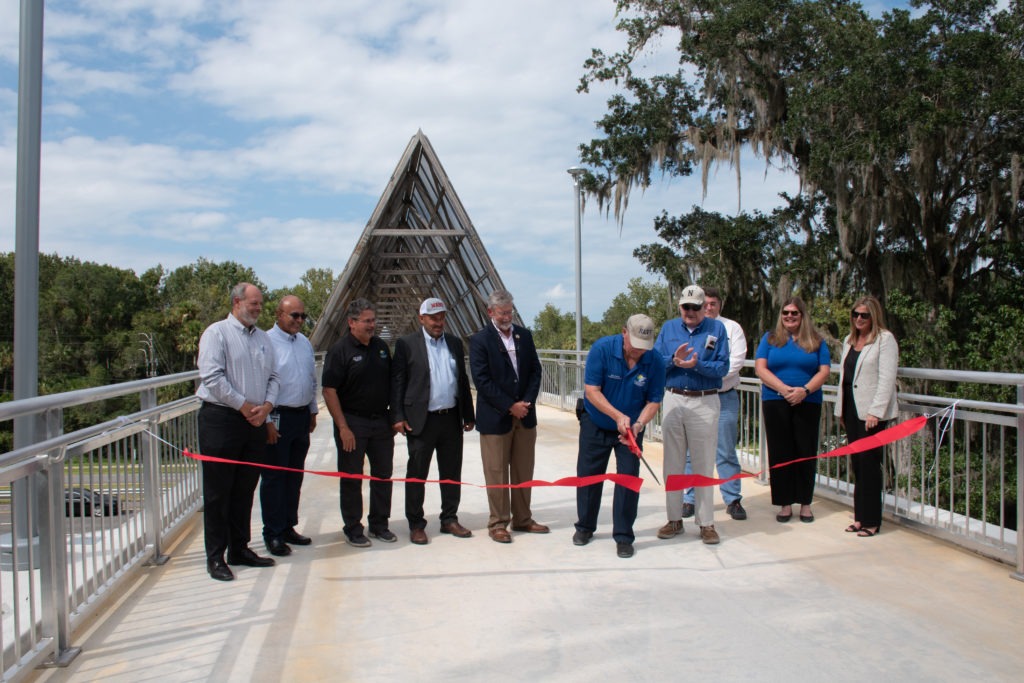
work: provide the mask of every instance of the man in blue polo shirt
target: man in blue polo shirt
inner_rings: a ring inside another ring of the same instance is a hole
[[[630,429],[640,445],[645,426],[656,416],[664,393],[665,369],[663,361],[657,353],[648,353],[654,347],[654,323],[647,315],[635,314],[628,319],[621,335],[612,335],[599,339],[589,351],[585,367],[584,411],[581,415],[577,475],[581,477],[605,473],[612,450],[616,455],[616,472],[638,477],[640,464],[639,458],[630,451],[624,436]],[[637,513],[639,494],[617,485],[613,499],[613,534],[619,558],[633,557],[633,526]],[[603,485],[599,483],[577,489],[578,520],[573,538],[574,545],[583,546],[590,541],[596,528]]]
[[[662,419],[664,477],[684,474],[688,451],[693,473],[710,477],[714,474],[720,404],[718,393],[730,365],[728,332],[721,321],[704,315],[705,293],[699,286],[691,285],[684,289],[679,301],[681,317],[664,323],[655,345],[655,351],[667,366],[665,406]],[[714,527],[713,508],[713,488],[704,485],[695,490],[695,520],[700,530],[700,537],[705,544],[717,544],[720,540]],[[657,532],[658,539],[669,539],[682,532],[683,494],[680,490],[666,493],[667,524]]]

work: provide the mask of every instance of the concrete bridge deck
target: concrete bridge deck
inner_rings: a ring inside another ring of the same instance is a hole
[[[166,565],[139,570],[123,593],[72,638],[83,650],[67,669],[39,670],[33,681],[152,681],[663,681],[668,679],[789,681],[936,680],[1019,680],[1024,669],[1024,584],[1010,578],[1011,569],[888,522],[874,539],[843,533],[852,511],[825,501],[815,502],[815,524],[777,524],[766,487],[745,480],[743,497],[750,519],[740,522],[729,519],[717,494],[716,525],[723,539],[719,546],[703,546],[689,523],[684,536],[662,542],[654,534],[665,521],[663,492],[649,479],[641,493],[635,558],[618,559],[610,533],[610,486],[606,486],[598,533],[588,547],[571,545],[576,502],[573,489],[543,488],[533,491],[535,518],[553,527],[550,535],[515,534],[512,545],[495,544],[486,536],[487,504],[483,489],[464,488],[459,520],[475,532],[471,540],[439,535],[436,521],[439,499],[436,485],[427,485],[430,545],[409,544],[400,485],[396,485],[391,525],[400,541],[359,550],[343,543],[335,479],[306,477],[299,529],[315,539],[270,569],[237,568],[234,583],[213,582],[205,572],[201,517],[166,551],[173,557]],[[575,473],[576,428],[574,415],[541,406],[536,477],[551,480]],[[335,453],[328,420],[320,421],[307,464],[310,469],[334,470]],[[467,436],[463,479],[482,484],[476,433]],[[661,444],[648,444],[647,457],[660,476]],[[404,475],[405,443],[396,440],[396,476]],[[261,523],[257,504],[252,537],[259,540]]]

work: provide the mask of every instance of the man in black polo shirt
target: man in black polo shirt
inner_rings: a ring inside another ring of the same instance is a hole
[[[371,476],[390,480],[393,470],[394,435],[388,409],[390,382],[391,355],[387,345],[374,334],[376,327],[375,307],[370,301],[360,298],[351,302],[347,310],[348,334],[331,346],[326,357],[322,378],[324,402],[333,420],[339,472],[362,475],[364,456],[369,460]],[[341,511],[347,544],[357,547],[368,547],[372,544],[364,532],[362,521],[362,483],[361,479],[341,478],[339,486]],[[369,536],[391,544],[397,537],[389,530],[392,490],[391,481],[370,481]]]

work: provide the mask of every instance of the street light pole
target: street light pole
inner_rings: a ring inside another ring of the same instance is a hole
[[[575,313],[576,327],[576,350],[578,355],[577,360],[582,349],[582,281],[581,258],[581,216],[582,194],[581,180],[586,171],[582,167],[573,166],[566,171],[573,177],[573,192],[575,208],[575,241],[576,309]]]

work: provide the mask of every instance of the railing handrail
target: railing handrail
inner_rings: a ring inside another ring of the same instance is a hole
[[[0,470],[16,466],[25,461],[45,456],[51,451],[68,447],[96,436],[105,432],[115,430],[147,418],[164,414],[197,401],[196,397],[190,396],[169,403],[142,410],[94,425],[25,446],[0,455]]]
[[[139,393],[143,391],[195,380],[199,377],[198,370],[192,370],[171,375],[100,386],[0,403],[0,421],[8,420],[18,417],[40,413],[51,409],[62,408]]]

